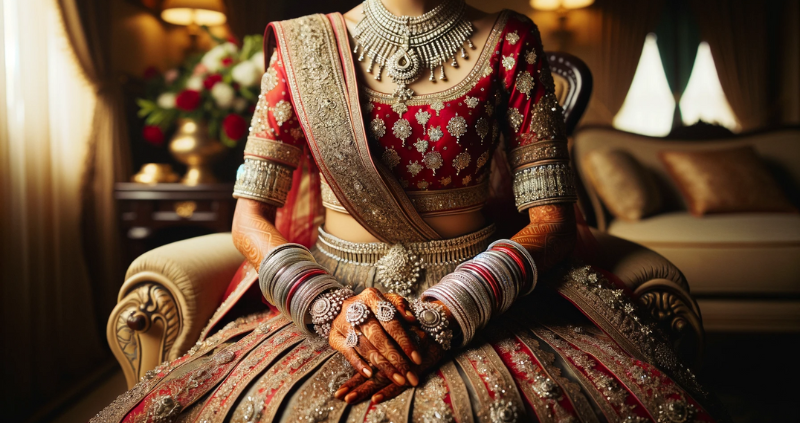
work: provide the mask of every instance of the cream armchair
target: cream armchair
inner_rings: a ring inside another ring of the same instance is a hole
[[[230,281],[243,260],[243,256],[234,248],[230,233],[209,235],[173,243],[145,253],[131,264],[120,292],[118,303],[110,317],[107,328],[107,336],[110,347],[122,367],[129,387],[134,385],[146,372],[165,360],[173,360],[187,351],[197,340],[202,330],[220,303]],[[662,256],[637,244],[603,233],[595,232],[601,250],[600,263],[603,267],[617,274],[659,321],[663,329],[669,333],[680,354],[696,364],[703,339],[703,331],[700,313],[696,303],[690,296],[688,284],[679,270]]]

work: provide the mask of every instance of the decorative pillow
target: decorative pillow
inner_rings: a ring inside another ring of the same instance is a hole
[[[660,193],[651,173],[646,169],[630,154],[621,150],[595,150],[585,155],[583,166],[592,185],[607,208],[615,217],[628,221],[635,221],[658,212],[661,208],[662,202]]]
[[[797,212],[796,208],[790,203],[773,178],[765,164],[750,145],[726,150],[684,151],[662,151],[659,156],[688,204],[690,212],[696,216],[712,213],[743,212]]]

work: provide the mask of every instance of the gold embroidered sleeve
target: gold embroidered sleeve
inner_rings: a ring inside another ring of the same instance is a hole
[[[292,172],[298,165],[302,152],[299,148],[274,140],[252,136],[248,138],[245,150],[245,160],[238,170],[233,197],[238,198],[247,198],[273,205],[279,207],[283,206],[292,184]]]

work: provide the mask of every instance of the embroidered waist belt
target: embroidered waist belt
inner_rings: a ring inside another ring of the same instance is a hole
[[[319,235],[316,246],[321,252],[336,260],[363,266],[375,266],[394,256],[403,255],[416,256],[421,268],[458,264],[469,259],[486,250],[491,236],[495,231],[495,224],[490,225],[476,232],[450,239],[394,245],[382,242],[360,243],[346,241],[325,232],[323,228],[319,228]]]
[[[415,297],[425,289],[436,283],[445,275],[453,271],[457,265],[472,258],[487,249],[496,227],[492,224],[478,231],[455,238],[403,244],[392,244],[380,242],[360,243],[346,241],[329,234],[320,227],[315,256],[320,264],[328,267],[340,281],[358,291],[363,287],[380,286],[386,291],[408,296]]]

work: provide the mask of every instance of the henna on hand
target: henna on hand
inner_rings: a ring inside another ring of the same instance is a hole
[[[531,223],[511,238],[525,247],[532,256],[537,266],[539,272],[545,272],[564,259],[573,251],[577,237],[577,229],[573,204],[557,204],[532,207],[528,211]]]
[[[373,378],[366,378],[361,375],[357,374],[341,386],[334,396],[338,399],[343,399],[349,404],[354,404],[371,397],[372,402],[376,404],[393,398],[407,389],[408,385],[400,386],[394,384],[382,374],[378,373]],[[419,375],[433,368],[444,356],[444,351],[441,347],[433,338],[420,328],[415,325],[408,329],[415,334],[423,351],[423,359],[421,364],[412,367]]]
[[[383,376],[400,386],[409,383],[415,387],[418,382],[418,377],[412,369],[407,357],[415,363],[422,363],[422,355],[418,352],[418,348],[399,319],[399,315],[408,320],[408,307],[407,303],[394,297],[384,297],[377,289],[369,288],[358,295],[345,300],[340,313],[333,321],[329,342],[332,347],[343,354],[348,361],[363,375],[368,377],[372,375],[371,366],[378,369]],[[345,345],[346,334],[350,332],[351,326],[346,317],[348,307],[356,301],[362,301],[371,311],[369,317],[354,329],[362,333],[354,349]],[[397,304],[394,318],[383,323],[374,317],[380,301],[388,301],[393,304]]]
[[[232,227],[232,234],[234,245],[257,270],[264,257],[274,248],[287,242],[273,224],[276,213],[276,207],[259,201],[241,198],[237,200]]]

